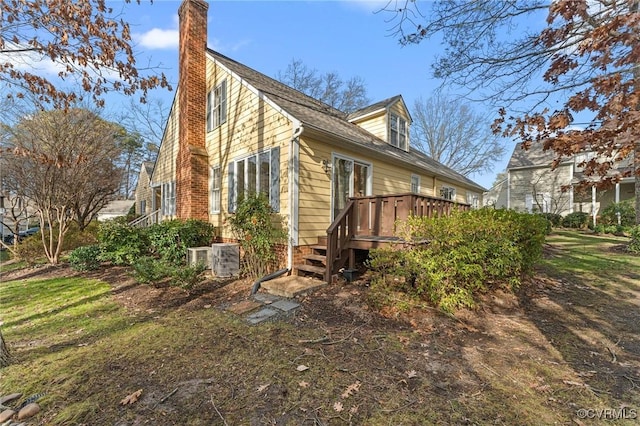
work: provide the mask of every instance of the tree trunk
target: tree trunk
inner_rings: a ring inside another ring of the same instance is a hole
[[[7,367],[10,363],[10,354],[7,346],[4,340],[1,330],[0,331],[0,368]]]

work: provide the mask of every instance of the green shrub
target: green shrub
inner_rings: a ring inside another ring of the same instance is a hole
[[[100,224],[98,235],[99,243],[102,253],[103,259],[111,262],[117,265],[131,265],[141,257],[149,254],[149,241],[146,228],[130,227],[124,218],[116,218],[116,219],[105,221]]]
[[[558,227],[561,225],[562,221],[562,217],[560,214],[554,213],[538,213],[545,218],[550,222],[553,227]]]
[[[69,256],[69,263],[74,270],[81,271],[89,271],[99,269],[101,256],[100,258],[101,251],[99,246],[94,244],[95,245],[89,245],[78,247],[71,252]]]
[[[630,199],[617,203],[611,204],[602,210],[600,214],[600,223],[607,225],[618,225],[618,213],[620,213],[620,225],[628,227],[635,224],[635,199]]]
[[[566,228],[572,228],[581,229],[586,228],[589,220],[589,214],[585,212],[573,212],[565,216],[562,221],[562,226]]]
[[[372,250],[368,265],[378,274],[372,283],[372,290],[388,291],[390,284],[394,289],[419,296],[445,311],[452,311],[458,308],[474,306],[477,294],[493,288],[506,286],[512,288],[519,285],[522,275],[531,272],[536,261],[540,258],[548,222],[543,216],[516,212],[509,210],[480,209],[461,213],[457,211],[448,217],[432,218],[409,218],[406,222],[397,224],[398,235],[408,243],[408,247],[400,251],[396,248]]]
[[[630,242],[628,246],[628,249],[630,252],[640,254],[640,225],[636,225],[630,229],[630,238],[631,238]]]
[[[277,250],[277,245],[285,243],[287,235],[280,216],[273,213],[268,200],[263,194],[246,196],[238,205],[235,214],[229,217],[229,221],[232,231],[238,240],[243,250],[243,271],[251,278],[256,279],[275,269],[278,261]]]
[[[170,276],[172,272],[170,265],[163,262],[158,259],[151,256],[142,256],[131,265],[133,269],[133,277],[138,283],[149,284],[154,284]]]
[[[174,267],[171,272],[171,277],[172,279],[171,284],[186,289],[190,289],[205,279],[203,273],[208,269],[206,264],[199,263],[193,266],[182,266]]]
[[[84,230],[80,231],[78,225],[74,222],[72,222],[64,238],[63,246],[63,250],[73,250],[79,247],[96,244],[98,243],[99,222],[93,221],[86,225]]]
[[[15,254],[20,260],[24,260],[29,264],[33,264],[46,257],[43,245],[41,233],[37,233],[21,240],[15,248]]]
[[[215,227],[209,223],[204,221],[193,219],[187,220],[176,220],[166,221],[149,227],[148,236],[152,251],[166,262],[174,266],[186,265],[186,261],[187,249],[191,247],[209,246],[213,242],[215,235]]]

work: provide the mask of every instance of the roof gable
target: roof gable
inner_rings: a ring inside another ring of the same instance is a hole
[[[251,68],[208,48],[209,57],[250,87],[257,95],[262,97],[302,126],[340,139],[359,148],[372,151],[394,160],[422,169],[426,172],[444,177],[482,191],[486,190],[471,180],[422,153],[415,151],[408,152],[392,146],[348,120],[348,115],[318,100],[308,96]],[[402,102],[402,106],[408,111],[401,96],[399,95],[374,104],[364,109],[376,108],[380,105],[390,106],[397,102]]]

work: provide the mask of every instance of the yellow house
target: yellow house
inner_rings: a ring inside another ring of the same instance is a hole
[[[286,266],[302,271],[318,272],[325,266],[313,264],[312,258],[319,259],[314,247],[327,242],[328,228],[343,236],[357,229],[372,236],[398,217],[395,212],[402,204],[427,211],[444,211],[454,205],[480,205],[484,188],[411,147],[410,133],[411,117],[401,96],[392,97],[351,114],[346,114],[206,47],[207,3],[201,0],[184,0],[180,8],[180,79],[150,183],[160,195],[160,213],[162,218],[201,218],[220,228],[221,239],[232,239],[224,219],[233,214],[238,196],[244,192],[261,192],[268,195],[272,208],[286,220],[289,236]],[[341,257],[341,252],[358,246],[347,247],[343,238],[326,248],[332,253],[330,263]],[[394,213],[381,221],[382,211]]]

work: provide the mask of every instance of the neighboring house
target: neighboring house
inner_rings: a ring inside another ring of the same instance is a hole
[[[359,204],[357,208],[360,219],[369,213],[368,226],[381,228],[371,212],[377,205],[392,210],[402,208],[447,210],[456,203],[482,204],[483,187],[411,147],[410,133],[411,117],[401,96],[395,96],[348,115],[206,47],[207,2],[199,0],[184,0],[179,10],[180,42],[179,83],[151,179],[151,187],[160,196],[161,218],[196,218],[208,221],[218,227],[223,240],[233,239],[224,219],[233,213],[239,200],[247,193],[262,193],[267,196],[273,209],[285,219],[289,235],[286,266],[291,267],[309,254],[334,220],[345,216],[346,208],[355,209],[352,197],[368,197],[370,205]],[[391,194],[403,194],[389,199]]]
[[[25,232],[29,229],[30,222],[36,221],[35,216],[36,213],[30,200],[15,195],[8,192],[0,192],[0,239],[6,242],[13,241],[13,235]]]
[[[133,200],[115,200],[111,201],[97,213],[97,221],[103,221],[120,217],[126,216],[134,205],[135,201]]]
[[[139,215],[146,215],[156,210],[159,206],[158,199],[155,198],[154,192],[151,187],[151,177],[153,173],[154,166],[154,162],[150,161],[146,161],[142,163],[135,190],[135,213]]]
[[[578,193],[573,187],[584,178],[583,169],[580,164],[594,157],[591,151],[564,158],[553,171],[551,165],[556,157],[552,150],[544,151],[541,144],[534,144],[527,150],[522,149],[522,145],[517,143],[507,167],[507,178],[490,189],[483,197],[485,205],[492,205],[498,208],[503,207],[521,211],[557,213],[563,216],[573,212],[588,212],[593,218],[594,223],[600,210],[612,203],[634,198],[634,177],[624,178],[610,190],[600,190],[593,187],[584,193]],[[626,164],[616,164],[616,169],[620,170],[630,165]]]

